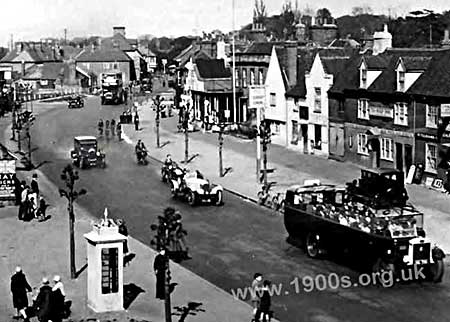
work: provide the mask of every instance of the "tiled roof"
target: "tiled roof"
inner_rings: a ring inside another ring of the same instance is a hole
[[[330,74],[335,76],[342,71],[345,66],[347,62],[349,57],[321,57],[321,60],[324,67],[326,74]]]
[[[31,45],[33,44],[23,43],[23,51],[27,52],[31,56],[32,61],[36,62],[55,61],[59,60],[60,58],[56,49],[54,50],[50,47],[44,44],[40,45],[40,44]],[[21,54],[21,51],[16,50],[16,48],[9,52],[0,60],[0,62],[11,62]]]
[[[364,59],[368,69],[379,70],[385,69],[388,65],[391,57],[389,56],[378,55],[376,56],[365,56]]]
[[[80,54],[76,56],[75,60],[79,62],[128,62],[132,60],[125,54],[122,50],[114,49],[98,49],[93,51],[89,49],[84,49]]]
[[[402,60],[407,71],[422,70],[426,70],[432,59],[432,57],[426,57],[421,56],[417,57],[406,57],[402,58]]]
[[[53,80],[64,76],[65,68],[64,63],[58,62],[50,62],[46,63],[40,64],[32,66],[28,69],[23,77],[23,79],[29,80],[33,79],[34,80],[38,80],[42,79]]]
[[[244,52],[247,54],[254,54],[271,55],[272,47],[275,45],[281,45],[284,43],[278,42],[255,42]]]
[[[111,37],[101,38],[101,42],[100,43],[101,47],[102,47],[106,49],[112,49],[116,48],[122,50],[132,50],[133,46],[137,46],[137,39],[129,39],[127,38],[123,35],[118,33]]]
[[[208,60],[204,59],[200,59],[196,61],[196,66],[198,70],[200,77],[205,79],[218,78],[227,78],[231,77],[231,73],[229,69],[225,67],[224,59],[210,59]]]

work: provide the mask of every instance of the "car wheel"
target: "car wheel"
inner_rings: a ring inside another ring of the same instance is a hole
[[[81,169],[85,169],[87,168],[87,164],[86,160],[82,159],[80,162],[80,167]]]
[[[223,205],[223,191],[218,190],[220,191],[217,192],[215,204],[216,206],[220,206]]]
[[[443,281],[442,280],[444,273],[444,263],[442,259],[437,259],[439,260],[435,260],[435,263],[430,265],[427,270],[426,275],[427,279],[435,283],[439,283]]]
[[[305,242],[306,251],[307,255],[311,258],[319,258],[321,253],[319,242],[319,235],[315,233],[309,233],[306,238],[306,244]]]
[[[80,167],[80,161],[78,160],[73,160],[73,162],[72,162],[75,167]]]
[[[195,192],[191,191],[188,191],[187,196],[187,200],[189,205],[194,206],[195,206],[195,205],[197,201],[196,199],[197,199]]]

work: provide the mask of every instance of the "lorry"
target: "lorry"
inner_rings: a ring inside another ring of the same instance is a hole
[[[108,104],[122,104],[124,101],[124,90],[123,83],[122,72],[111,72],[107,73],[103,73],[101,76],[101,105]]]
[[[427,238],[423,226],[424,214],[411,204],[405,202],[404,189],[397,189],[398,197],[391,205],[387,204],[385,198],[379,198],[380,203],[362,197],[365,190],[373,190],[363,186],[368,183],[367,172],[363,170],[363,177],[359,180],[357,188],[324,184],[317,182],[291,186],[286,193],[284,213],[284,224],[289,235],[287,241],[292,244],[302,246],[309,257],[314,258],[322,258],[332,254],[348,257],[365,270],[370,270],[375,274],[389,269],[394,274],[398,274],[403,270],[416,267],[423,267],[427,279],[436,282],[442,281],[444,270],[443,260],[445,253]],[[371,172],[378,173],[384,181],[387,170]],[[399,170],[395,177],[400,178],[404,175]],[[385,181],[388,191],[393,183]],[[394,170],[389,170],[390,177],[394,174]],[[378,187],[378,191],[383,191],[383,187]],[[393,197],[392,191],[388,193]]]

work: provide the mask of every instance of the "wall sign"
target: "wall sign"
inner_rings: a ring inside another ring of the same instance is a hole
[[[444,118],[450,117],[450,104],[441,104],[441,109],[440,107],[441,113],[441,117]]]
[[[369,115],[372,116],[382,117],[389,118],[393,118],[393,110],[391,107],[383,106],[371,106],[373,105],[369,106]]]
[[[0,199],[8,200],[15,198],[15,185],[14,181],[15,177],[15,160],[0,160]]]

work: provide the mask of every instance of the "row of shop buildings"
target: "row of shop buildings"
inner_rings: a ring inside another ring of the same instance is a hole
[[[360,48],[344,42],[339,46],[317,47],[303,46],[296,42],[268,42],[254,43],[245,50],[235,53],[236,68],[233,76],[230,61],[225,58],[213,57],[198,49],[179,69],[180,81],[193,109],[193,118],[199,121],[210,119],[238,124],[253,121],[255,111],[248,105],[249,89],[251,85],[264,85],[266,93],[266,105],[262,117],[270,124],[272,132],[272,143],[282,145],[303,153],[313,153],[337,160],[354,162],[366,167],[385,167],[396,168],[407,173],[412,165],[423,165],[425,177],[441,177],[446,183],[448,147],[450,140],[450,133],[445,130],[450,114],[450,92],[448,87],[450,75],[450,49],[404,49],[392,48],[392,35],[385,29],[374,34],[372,48]],[[233,105],[233,78],[236,101]]]

